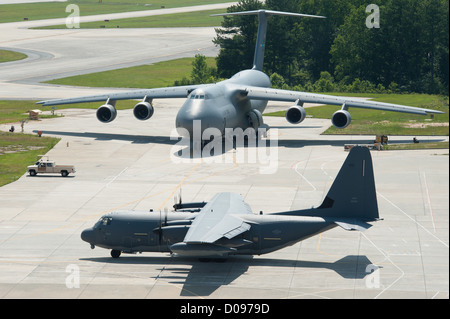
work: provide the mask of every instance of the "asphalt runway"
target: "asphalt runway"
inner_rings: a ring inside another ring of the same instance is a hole
[[[119,111],[117,120],[108,124],[97,122],[94,110],[63,110],[65,117],[27,122],[25,132],[34,134],[41,129],[45,135],[59,136],[61,140],[48,155],[59,163],[76,165],[77,173],[66,178],[59,176],[21,176],[19,180],[0,188],[0,298],[218,298],[223,299],[372,298],[449,298],[449,165],[448,150],[400,151],[372,151],[380,217],[385,218],[364,233],[350,232],[337,228],[274,253],[251,257],[232,257],[225,263],[203,263],[193,259],[177,258],[168,254],[146,253],[135,255],[123,255],[117,260],[110,258],[109,251],[99,248],[92,249],[79,237],[82,230],[93,225],[103,214],[120,209],[158,210],[170,209],[180,192],[184,202],[209,200],[215,193],[229,191],[241,193],[256,214],[306,208],[320,204],[347,155],[344,143],[371,144],[373,136],[328,136],[320,134],[331,124],[329,120],[307,119],[299,126],[289,125],[284,118],[265,117],[265,121],[272,127],[267,144],[276,141],[263,157],[255,148],[239,149],[211,157],[191,160],[176,156],[179,146],[176,139],[171,139],[175,125],[175,116],[183,100],[154,100],[155,115],[147,122],[135,121],[131,110]],[[47,86],[37,83],[41,79],[68,72],[79,73],[152,59],[153,48],[164,50],[148,43],[144,53],[132,49],[132,60],[120,62],[128,43],[105,49],[105,54],[95,55],[102,50],[78,51],[58,45],[59,40],[68,45],[76,38],[88,46],[108,37],[105,29],[90,33],[85,30],[34,30],[38,33],[20,33],[22,38],[1,32],[0,46],[36,52],[26,62],[0,65],[0,98],[20,98],[34,99],[81,95],[109,90]],[[185,52],[193,52],[204,44],[211,49],[211,29],[187,30],[177,47],[156,52],[154,57],[169,58]],[[172,45],[179,30],[131,30],[130,41],[137,45],[141,32]],[[411,142],[412,136],[390,137],[390,141]],[[448,140],[448,137],[418,137],[420,141]],[[200,42],[187,47],[192,37]],[[1,130],[8,130],[11,125],[0,125]],[[125,41],[126,33],[114,40]],[[271,111],[281,104],[270,104]]]

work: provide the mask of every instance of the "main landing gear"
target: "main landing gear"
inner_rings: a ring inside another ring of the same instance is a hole
[[[122,251],[113,249],[112,251],[111,249],[111,257],[114,258],[119,258],[121,254],[121,252]]]

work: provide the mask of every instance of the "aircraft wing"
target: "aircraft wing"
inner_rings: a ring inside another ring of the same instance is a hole
[[[56,99],[37,102],[37,104],[41,104],[44,106],[71,104],[91,102],[106,101],[109,99],[111,101],[133,99],[142,99],[146,97],[147,99],[164,98],[185,98],[194,90],[205,85],[194,85],[190,86],[185,86],[161,88],[149,89],[136,90],[123,92],[112,93],[108,94],[96,95],[81,97],[74,98]]]
[[[261,100],[283,101],[287,102],[291,101],[294,102],[298,100],[303,103],[312,103],[336,105],[345,105],[345,107],[354,107],[370,109],[374,109],[407,113],[423,115],[427,115],[428,113],[443,114],[444,112],[428,109],[394,104],[371,101],[348,97],[335,96],[294,91],[256,87],[247,87],[242,93],[247,96],[248,99]]]
[[[250,229],[251,226],[238,216],[244,214],[251,214],[251,208],[245,203],[240,195],[232,193],[219,193],[209,202],[202,208],[200,212],[191,225],[189,230],[185,236],[184,243],[190,244],[194,243],[211,244],[224,237],[230,239]]]

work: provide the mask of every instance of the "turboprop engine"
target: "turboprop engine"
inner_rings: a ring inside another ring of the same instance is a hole
[[[144,101],[142,101],[135,105],[134,110],[133,108],[133,113],[136,118],[143,121],[151,118],[154,112],[154,109],[150,102]]]
[[[107,101],[106,103],[98,108],[96,114],[97,118],[100,122],[107,123],[111,122],[116,118],[117,114],[117,112],[114,106]]]
[[[302,122],[305,119],[306,115],[305,109],[301,106],[297,105],[295,105],[291,107],[286,111],[286,119],[289,123],[294,124],[298,124]]]
[[[351,122],[351,116],[349,112],[346,110],[343,109],[336,111],[332,116],[331,120],[333,125],[337,128],[343,129],[347,127]]]

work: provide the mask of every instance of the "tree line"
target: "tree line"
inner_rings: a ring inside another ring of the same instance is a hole
[[[312,91],[375,92],[411,92],[449,95],[449,0],[370,0],[379,11],[379,17],[374,16],[374,10],[368,10],[368,1],[356,0],[266,0],[264,4],[258,0],[241,0],[238,4],[228,8],[228,12],[244,11],[262,9],[295,12],[326,16],[327,19],[298,18],[277,16],[269,19],[266,47],[264,71],[271,76],[274,87]],[[208,78],[228,78],[241,70],[252,67],[258,23],[256,16],[232,16],[224,18],[221,27],[216,29],[216,37],[213,42],[221,48],[217,60],[217,69],[209,73]],[[379,24],[372,23],[375,18]]]

